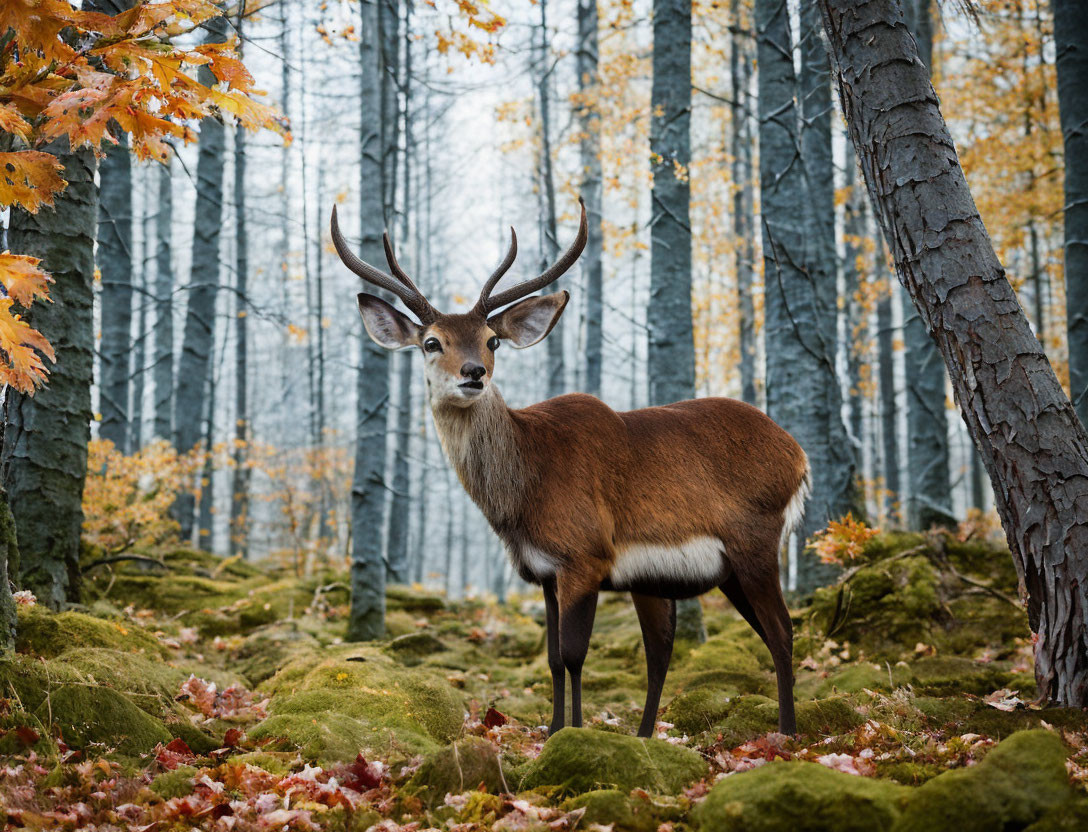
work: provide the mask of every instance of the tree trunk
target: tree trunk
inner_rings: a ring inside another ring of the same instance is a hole
[[[393,471],[393,491],[390,510],[389,535],[387,544],[388,578],[390,582],[403,584],[409,581],[408,564],[409,527],[411,502],[409,493],[410,483],[409,461],[408,457],[412,418],[412,404],[411,389],[413,362],[412,352],[404,351],[396,356],[397,376],[397,390],[395,452]]]
[[[217,374],[215,368],[221,364],[223,356],[210,368],[208,376],[207,396],[203,443],[206,453],[200,476],[200,494],[198,518],[198,533],[197,544],[199,549],[210,552],[214,550],[213,524],[214,506],[214,463],[211,451],[214,445],[214,435],[217,387]],[[214,353],[215,339],[214,324],[213,323],[212,349]]]
[[[236,261],[235,276],[235,314],[234,318],[235,338],[234,370],[235,382],[235,421],[230,525],[229,526],[230,554],[248,558],[248,520],[250,472],[247,465],[249,436],[248,381],[248,240],[246,220],[246,130],[239,124],[234,133],[234,196]],[[241,31],[241,19],[236,24]]]
[[[56,154],[64,166],[65,191],[56,197],[54,209],[44,208],[34,215],[13,209],[8,243],[12,251],[41,258],[45,269],[52,273],[51,303],[35,304],[25,317],[50,341],[57,355],[46,385],[32,397],[8,390],[3,455],[4,482],[16,524],[20,562],[19,586],[32,590],[41,602],[55,609],[79,600],[79,541],[83,517],[81,503],[87,465],[87,444],[90,438],[91,398],[94,346],[93,304],[94,240],[97,222],[97,194],[94,182],[95,158],[89,149],[67,154],[56,143],[45,150]]]
[[[996,503],[1027,598],[1029,624],[1038,637],[1035,646],[1036,680],[1041,699],[1071,707],[1088,706],[1088,519],[1079,507],[1088,502],[1088,435],[1066,397],[1007,280],[975,206],[927,73],[896,0],[820,0],[835,62],[843,108],[873,202],[895,261],[897,271],[945,360],[961,412],[994,485]]]
[[[151,239],[151,204],[148,180],[149,169],[145,169],[145,174],[141,179],[140,192],[142,196],[140,209],[138,213],[141,223],[141,251],[135,261],[133,289],[134,297],[138,299],[138,307],[133,355],[133,373],[129,439],[129,452],[137,452],[144,446],[144,407],[146,375],[148,300],[152,295],[149,278],[151,271],[152,248]]]
[[[650,405],[661,405],[695,397],[695,359],[691,289],[691,231],[689,217],[690,188],[688,178],[690,158],[691,67],[691,0],[654,0],[654,12],[651,147],[653,177],[651,231],[651,286],[650,291],[648,359]],[[707,639],[698,598],[677,603],[676,636],[701,642]]]
[[[736,248],[734,257],[738,295],[741,398],[750,404],[757,405],[755,314],[753,295],[754,271],[754,251],[753,236],[754,214],[752,176],[752,143],[749,99],[750,61],[747,39],[750,35],[741,28],[741,0],[731,0],[732,33],[730,54],[732,87],[731,128],[732,177],[734,190],[733,203],[733,226]]]
[[[1054,16],[1059,107],[1064,143],[1064,198],[1064,247],[1070,383],[1072,399],[1082,423],[1088,426],[1088,17],[1080,0],[1051,0]]]
[[[153,372],[154,400],[154,434],[156,438],[172,440],[174,436],[173,429],[173,305],[172,222],[173,214],[171,157],[158,170],[158,208],[156,216],[156,268],[155,295],[156,317],[154,347],[155,353]]]
[[[360,336],[361,356],[357,380],[356,452],[352,488],[352,520],[351,605],[347,634],[348,640],[356,641],[380,638],[384,634],[386,566],[383,555],[382,537],[385,513],[385,471],[389,386],[389,362],[387,353],[364,334]],[[384,227],[382,78],[385,71],[381,56],[381,36],[377,6],[365,2],[361,7],[360,47],[362,131],[360,137],[360,214],[362,233],[360,255],[364,261],[377,264],[385,262],[382,238]]]
[[[101,322],[99,404],[101,419],[99,433],[102,438],[110,440],[121,454],[129,452],[129,382],[132,375],[131,356],[133,241],[131,161],[127,134],[122,134],[118,145],[107,147],[99,168],[97,263],[101,278]]]
[[[0,660],[10,657],[14,653],[17,619],[16,608],[12,594],[10,581],[18,571],[18,555],[17,534],[6,492],[0,487]]]
[[[887,274],[879,278],[888,284],[888,291],[882,294],[877,303],[877,347],[879,366],[879,384],[882,455],[882,469],[887,499],[885,507],[886,517],[891,518],[895,513],[895,504],[901,500],[901,468],[899,456],[899,437],[895,386],[894,347],[894,327],[892,303],[892,293],[896,287]],[[902,516],[890,522],[902,523]],[[877,262],[883,262],[883,258],[879,258]]]
[[[807,185],[805,205],[805,269],[813,300],[812,321],[815,327],[804,332],[806,348],[814,352],[819,374],[816,396],[809,403],[809,419],[825,420],[826,464],[813,466],[814,493],[825,495],[819,518],[824,521],[839,518],[854,507],[856,462],[842,417],[841,387],[836,369],[838,334],[837,256],[835,234],[835,187],[831,135],[831,96],[829,59],[822,35],[822,21],[815,3],[801,3],[801,71],[799,79],[802,112],[801,161]],[[804,556],[798,559],[795,590],[807,592],[832,581],[839,571],[835,566],[822,563],[815,557]]]
[[[903,317],[904,361],[907,397],[908,470],[909,482],[906,522],[910,528],[926,529],[933,525],[953,525],[955,521],[952,510],[949,459],[948,427],[945,405],[946,392],[945,373],[941,358],[920,317],[913,313],[909,297],[903,294]],[[931,73],[933,37],[930,0],[906,0],[905,13],[907,23],[914,33],[920,56]]]
[[[581,260],[585,281],[586,302],[585,393],[600,397],[603,357],[602,174],[600,139],[601,121],[598,97],[600,90],[598,40],[598,15],[597,0],[578,0],[578,30],[577,69],[579,90],[584,99],[578,112],[581,132],[580,159],[582,169],[581,194],[585,202],[589,227],[587,242]]]
[[[179,453],[188,453],[200,444],[206,406],[206,390],[209,377],[210,357],[213,344],[217,293],[219,282],[219,253],[222,216],[224,165],[226,149],[224,124],[216,118],[210,117],[201,121],[196,179],[197,189],[190,283],[182,350],[179,363],[175,407],[175,445]],[[174,506],[182,541],[190,541],[193,525],[194,499],[191,492],[182,489]],[[205,43],[221,43],[225,40],[226,20],[221,16],[208,21]],[[206,65],[199,68],[199,81],[210,87],[217,82]]]
[[[844,252],[843,261],[844,295],[846,315],[846,363],[847,369],[850,441],[857,459],[862,452],[864,431],[863,421],[864,397],[862,390],[862,357],[858,348],[862,333],[867,330],[867,316],[861,305],[859,294],[863,275],[857,260],[862,254],[862,243],[866,236],[867,218],[863,191],[857,180],[857,162],[852,150],[848,146],[846,165],[846,185],[848,194],[844,209]]]
[[[787,5],[779,0],[757,0],[755,7],[757,39],[761,210],[764,265],[767,411],[770,416],[793,435],[807,453],[813,472],[813,490],[807,502],[804,524],[790,547],[786,585],[791,591],[806,588],[800,578],[810,572],[801,568],[803,542],[830,520],[836,497],[828,492],[832,462],[826,403],[827,355],[821,339],[820,300],[816,287],[804,269],[806,224],[804,206],[808,198],[803,167],[799,155],[800,141],[796,100],[797,84],[791,55],[793,47]]]

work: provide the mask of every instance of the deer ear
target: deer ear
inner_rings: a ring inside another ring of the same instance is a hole
[[[361,292],[357,297],[360,312],[367,332],[373,341],[386,349],[397,350],[419,345],[420,339],[421,327],[381,298]]]
[[[488,326],[502,339],[510,341],[513,347],[521,349],[534,345],[548,335],[558,321],[569,299],[569,293],[565,290],[557,293],[527,298],[495,315],[488,320]]]

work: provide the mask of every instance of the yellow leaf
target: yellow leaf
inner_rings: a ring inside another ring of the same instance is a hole
[[[63,190],[67,184],[60,174],[64,168],[54,155],[38,151],[0,152],[0,207],[19,205],[31,213],[36,213],[41,205],[53,205],[53,196]]]

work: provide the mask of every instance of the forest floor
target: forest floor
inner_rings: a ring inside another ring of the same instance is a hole
[[[929,536],[884,534],[870,540],[842,586],[822,590],[794,611],[799,737],[779,736],[770,656],[756,636],[718,593],[704,598],[708,642],[676,645],[655,740],[635,739],[646,679],[637,618],[627,595],[602,595],[584,678],[586,727],[546,737],[551,695],[540,597],[518,597],[505,604],[452,601],[415,587],[388,590],[388,639],[372,644],[343,643],[347,599],[345,575],[294,576],[196,552],[157,553],[162,566],[136,562],[96,568],[85,579],[86,606],[59,614],[21,598],[17,655],[0,663],[0,819],[10,828],[51,829],[440,829],[719,830],[1055,830],[1088,828],[1088,713],[1036,707],[1030,638],[1009,554],[993,545],[935,532]]]

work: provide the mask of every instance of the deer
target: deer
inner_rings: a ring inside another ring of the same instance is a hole
[[[439,312],[398,264],[388,233],[382,238],[390,274],[357,258],[341,234],[334,206],[331,221],[331,239],[344,265],[363,280],[400,298],[415,320],[374,294],[358,293],[357,302],[367,335],[383,348],[421,350],[429,405],[440,444],[464,488],[505,545],[508,559],[522,579],[544,590],[547,659],[553,690],[550,736],[565,726],[565,677],[570,679],[571,726],[582,726],[581,681],[600,591],[630,592],[642,633],[647,669],[647,693],[638,736],[651,737],[656,729],[661,694],[672,655],[678,599],[695,598],[718,587],[769,648],[777,681],[779,732],[796,734],[792,660],[792,623],[779,581],[779,556],[784,541],[800,521],[811,482],[807,455],[791,435],[755,406],[729,398],[701,398],[618,413],[599,399],[582,393],[564,394],[518,410],[508,407],[493,380],[496,352],[504,343],[521,350],[541,342],[554,328],[570,299],[567,290],[536,295],[573,267],[587,242],[588,226],[583,202],[578,232],[572,245],[543,273],[495,293],[517,256],[517,237],[512,227],[508,252],[486,281],[476,303],[468,312]]]

